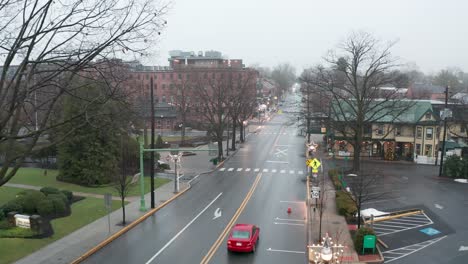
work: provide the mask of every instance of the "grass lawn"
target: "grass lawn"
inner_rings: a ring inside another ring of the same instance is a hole
[[[0,206],[7,202],[11,200],[15,197],[17,193],[23,190],[24,189],[9,187],[4,186],[0,187]]]
[[[91,198],[89,197],[76,203],[72,204],[72,215],[64,218],[60,218],[52,221],[52,225],[54,230],[54,235],[48,238],[42,239],[31,239],[9,238],[0,238],[0,264],[4,264],[11,263],[34,252],[52,242],[57,240],[78,229],[92,222],[97,219],[106,215],[106,211],[103,205],[103,199]],[[120,208],[120,201],[113,201],[112,206],[113,211]],[[0,190],[1,190],[7,187],[1,187]]]
[[[111,186],[91,187],[87,187],[74,184],[57,181],[56,177],[58,173],[58,170],[48,170],[47,175],[48,176],[44,176],[44,169],[36,168],[20,168],[17,173],[9,182],[10,183],[22,184],[29,185],[45,187],[45,186],[58,188],[59,189],[65,189],[74,192],[81,192],[99,194],[112,193],[115,197],[117,194],[116,190]],[[139,186],[139,182],[134,183],[129,191],[128,196],[138,196],[140,193]],[[155,178],[155,189],[166,183],[171,180],[160,178]],[[150,178],[145,176],[145,193],[150,192]]]

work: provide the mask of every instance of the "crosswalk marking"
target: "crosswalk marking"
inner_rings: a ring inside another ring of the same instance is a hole
[[[248,168],[245,168],[247,169],[244,171],[248,172],[252,169]]]
[[[238,168],[237,171],[238,172],[242,171],[242,168]]]
[[[280,171],[280,173],[285,173],[287,171],[283,169],[283,170]]]
[[[228,171],[230,172],[234,170],[234,168],[229,168]]]
[[[225,171],[226,169],[227,168],[222,168],[218,171]]]
[[[264,170],[263,168],[263,172],[268,172],[268,169],[265,168]]]
[[[303,173],[303,171],[298,171],[298,174],[302,175]]]
[[[290,172],[290,174],[294,174],[294,170],[290,170],[289,174]]]
[[[255,168],[254,172],[258,172],[260,169],[259,168]]]
[[[272,169],[272,173],[276,173],[278,171],[276,169]]]
[[[252,172],[257,172],[261,171],[266,173],[270,171],[271,173],[290,174],[290,175],[297,174],[302,175],[305,173],[301,170],[290,170],[284,169],[278,170],[280,169],[259,168],[228,168],[222,167],[224,168],[219,168],[218,172],[243,172],[241,171],[249,172],[254,171]],[[378,228],[378,226],[375,227]]]

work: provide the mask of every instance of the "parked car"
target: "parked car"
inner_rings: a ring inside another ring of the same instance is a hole
[[[260,228],[255,225],[251,224],[236,224],[232,229],[227,242],[227,248],[229,251],[242,252],[255,252],[256,248],[259,238]]]

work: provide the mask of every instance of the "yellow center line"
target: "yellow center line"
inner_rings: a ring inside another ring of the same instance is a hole
[[[207,264],[211,259],[219,247],[242,212],[243,211],[254,192],[262,176],[262,173],[258,173],[256,178],[254,182],[246,196],[240,206],[235,213],[223,231],[212,246],[208,252],[204,257],[200,263],[201,264]]]

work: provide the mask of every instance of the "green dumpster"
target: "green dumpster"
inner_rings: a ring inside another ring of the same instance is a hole
[[[372,252],[375,253],[376,241],[376,236],[374,235],[366,235],[365,237],[364,235],[363,243],[362,254],[364,254],[366,248],[367,249],[372,249]]]

